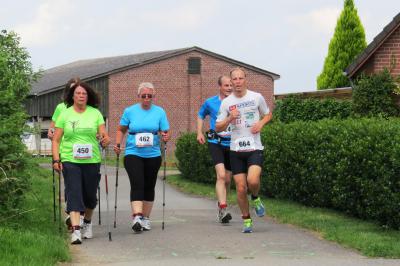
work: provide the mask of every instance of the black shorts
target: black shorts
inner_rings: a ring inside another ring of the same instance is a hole
[[[213,143],[208,142],[208,148],[212,158],[212,160],[215,166],[216,165],[222,163],[224,164],[225,169],[231,171],[230,157],[229,152],[230,152],[230,148],[228,147]]]
[[[257,165],[261,167],[263,166],[264,157],[263,155],[263,151],[261,150],[254,150],[256,151],[244,152],[240,152],[230,151],[230,158],[232,170],[233,175],[242,173],[246,173],[248,172],[248,168],[252,165]]]

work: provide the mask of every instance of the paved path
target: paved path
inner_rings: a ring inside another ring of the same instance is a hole
[[[179,192],[167,185],[166,194],[165,230],[161,230],[162,210],[162,183],[161,179],[157,182],[156,200],[152,216],[152,231],[134,234],[130,227],[129,183],[125,170],[120,169],[119,174],[117,228],[112,228],[112,242],[108,241],[104,184],[104,179],[102,178],[101,208],[102,212],[102,225],[98,225],[98,214],[97,209],[93,220],[94,224],[94,239],[84,240],[83,245],[71,246],[73,257],[72,263],[63,265],[207,265],[316,265],[400,265],[400,260],[370,259],[364,257],[353,251],[345,249],[336,244],[322,240],[312,233],[289,225],[278,224],[268,217],[262,218],[254,218],[254,231],[251,235],[241,233],[241,220],[238,208],[232,208],[233,219],[229,225],[225,226],[216,223],[216,202],[198,197],[190,196]],[[109,167],[109,192],[111,215],[113,222],[115,179],[115,168]]]

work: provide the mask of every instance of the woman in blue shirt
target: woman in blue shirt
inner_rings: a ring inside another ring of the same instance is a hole
[[[139,85],[138,91],[139,103],[133,105],[126,108],[123,113],[116,135],[116,146],[114,146],[114,150],[118,155],[121,151],[120,146],[121,141],[126,133],[129,133],[126,139],[124,165],[129,177],[131,188],[130,197],[132,213],[132,229],[136,232],[146,231],[151,229],[149,217],[153,206],[157,175],[161,165],[161,161],[160,140],[167,142],[170,138],[169,127],[169,123],[164,109],[152,103],[155,93],[153,83],[145,82]]]

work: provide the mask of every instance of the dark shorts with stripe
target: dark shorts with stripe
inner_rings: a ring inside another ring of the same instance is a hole
[[[215,165],[222,163],[224,164],[225,169],[231,171],[230,156],[229,151],[230,153],[230,148],[226,146],[224,146],[217,144],[208,142],[208,148],[214,164]]]

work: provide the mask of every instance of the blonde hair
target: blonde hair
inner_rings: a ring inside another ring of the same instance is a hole
[[[246,73],[244,69],[240,67],[237,67],[233,68],[230,72],[230,77],[232,77],[232,73],[237,71],[241,71],[244,75],[246,78]]]
[[[155,93],[155,89],[153,84],[149,82],[144,82],[140,83],[140,84],[138,88],[138,95],[140,95],[140,94],[142,90],[142,89],[147,88],[152,90],[154,95]]]

